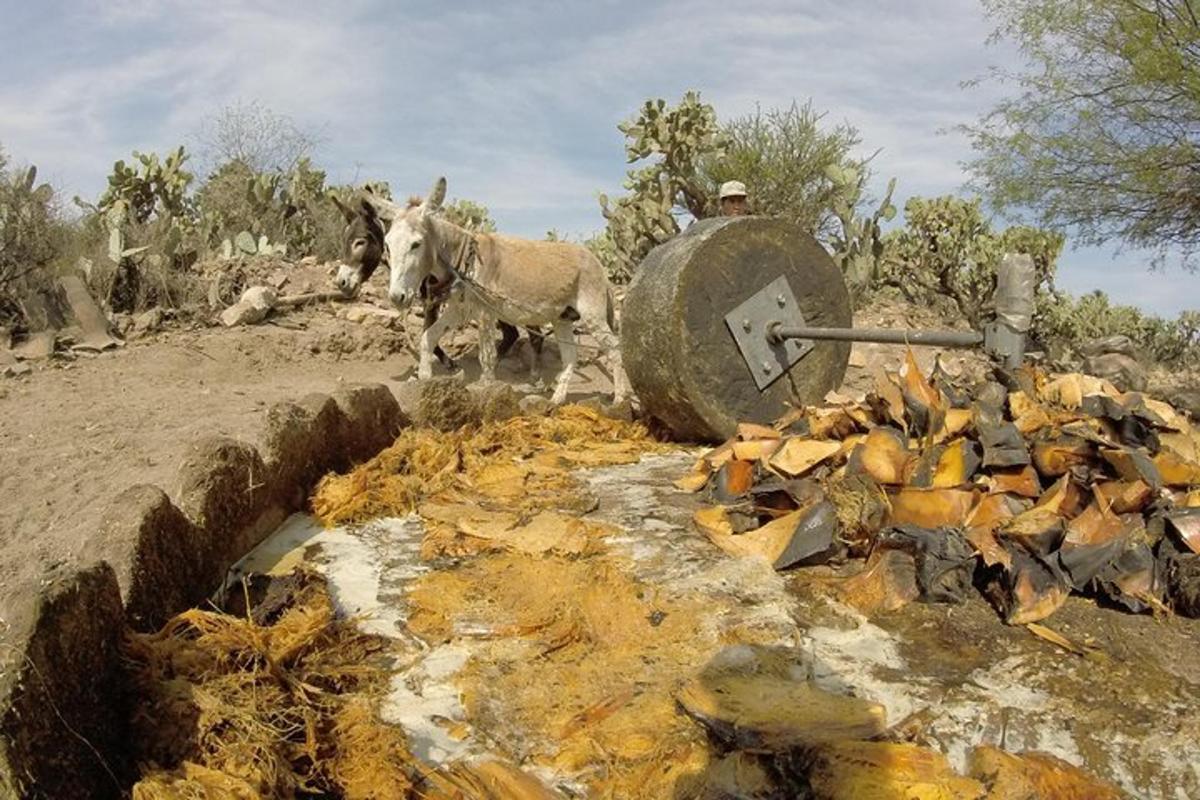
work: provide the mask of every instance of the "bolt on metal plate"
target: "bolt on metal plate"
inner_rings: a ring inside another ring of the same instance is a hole
[[[763,390],[784,374],[815,346],[811,340],[787,340],[773,345],[767,338],[767,327],[776,321],[785,326],[802,327],[806,324],[794,294],[785,276],[779,276],[728,313],[724,319],[759,390]]]

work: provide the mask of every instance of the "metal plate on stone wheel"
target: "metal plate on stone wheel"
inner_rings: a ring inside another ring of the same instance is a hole
[[[814,344],[809,340],[788,339],[778,343],[771,342],[767,336],[767,328],[774,321],[786,326],[805,327],[805,320],[786,276],[780,275],[725,316],[725,321],[759,390],[763,390],[783,375],[813,348]]]
[[[818,241],[797,225],[786,220],[745,216],[702,219],[649,253],[635,272],[622,304],[620,340],[622,364],[645,413],[669,429],[681,441],[721,441],[733,435],[741,422],[771,423],[790,408],[817,403],[843,379],[850,351],[850,342],[818,341],[804,357],[786,369],[786,380],[775,379],[763,387],[748,369],[739,345],[725,323],[726,314],[781,277],[786,279],[807,327],[849,327],[853,319],[841,269]]]

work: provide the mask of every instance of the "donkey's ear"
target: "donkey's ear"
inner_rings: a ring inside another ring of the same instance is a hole
[[[344,204],[336,193],[331,191],[327,195],[344,217],[347,222],[351,222],[356,218],[356,213]]]
[[[364,197],[360,199],[360,208],[363,215],[370,219],[374,219],[377,218],[377,212],[374,205]],[[354,218],[351,216],[347,217],[350,218]],[[350,212],[352,216],[353,212]]]
[[[446,177],[439,177],[435,183],[424,203],[425,210],[430,211],[435,211],[440,209],[446,197],[447,185]]]
[[[368,192],[363,192],[359,195],[364,208],[370,206],[375,215],[387,220],[393,220],[402,215],[403,211],[399,206],[383,198]]]

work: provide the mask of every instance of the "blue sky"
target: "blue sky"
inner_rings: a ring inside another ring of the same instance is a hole
[[[449,195],[484,202],[506,232],[540,237],[549,228],[580,235],[601,227],[596,192],[618,193],[625,167],[618,123],[652,95],[674,101],[688,88],[697,88],[724,118],[811,98],[831,123],[847,120],[862,132],[864,153],[881,149],[875,161],[879,182],[898,177],[897,199],[960,191],[965,180],[960,164],[970,153],[961,134],[941,132],[973,119],[998,96],[999,86],[962,90],[959,83],[1013,57],[1006,49],[984,46],[990,28],[974,0],[842,0],[638,2],[376,2],[120,0],[0,0],[0,143],[16,161],[33,163],[68,195],[97,196],[113,161],[135,150],[164,150],[180,143],[191,145],[204,117],[233,102],[257,100],[323,136],[317,159],[334,181],[385,178],[397,194],[423,193],[439,173],[449,179]],[[1148,255],[1087,248],[1065,253],[1059,284],[1076,293],[1100,288],[1122,301],[1165,315],[1195,307],[1200,278],[1172,268],[1161,274],[1147,274]]]

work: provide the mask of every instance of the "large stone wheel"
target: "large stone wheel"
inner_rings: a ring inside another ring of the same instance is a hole
[[[788,404],[816,403],[842,383],[851,348],[848,342],[817,341],[812,350],[764,390],[759,389],[723,317],[777,277],[785,276],[808,326],[849,327],[852,321],[849,296],[839,268],[816,240],[786,221],[755,217],[700,220],[678,236],[654,249],[643,261],[625,296],[621,324],[621,355],[632,386],[647,413],[665,423],[681,440],[718,441],[730,437],[739,421],[770,422],[785,413]]]

